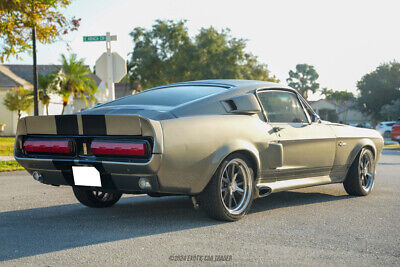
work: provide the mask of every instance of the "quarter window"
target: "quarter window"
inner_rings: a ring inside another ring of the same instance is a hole
[[[261,103],[263,107],[270,122],[295,123],[304,123],[308,122],[307,118],[301,105],[297,97],[294,93],[283,91],[265,91],[258,94]]]

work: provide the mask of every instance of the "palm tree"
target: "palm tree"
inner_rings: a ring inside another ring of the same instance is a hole
[[[17,111],[18,113],[18,119],[20,119],[22,112],[31,110],[33,103],[33,96],[32,91],[25,89],[22,87],[17,87],[15,88],[14,88],[5,95],[3,102],[7,109],[11,111]]]
[[[57,88],[57,86],[55,82],[56,74],[54,73],[50,73],[46,75],[40,75],[40,73],[38,77],[39,91],[39,98],[41,102],[46,108],[46,112],[47,116],[49,114],[48,109],[50,102],[50,93],[52,92],[56,92]]]
[[[69,103],[69,99],[72,94],[75,99],[79,98],[84,100],[87,108],[88,106],[88,101],[94,101],[95,99],[94,95],[97,90],[97,87],[95,82],[90,76],[91,71],[90,71],[89,67],[84,64],[84,59],[77,59],[77,54],[71,54],[68,60],[65,55],[61,55],[62,69],[57,78],[56,77],[56,82],[59,86],[59,90],[58,93],[62,96],[63,100],[63,104],[62,115],[64,112],[66,107]]]

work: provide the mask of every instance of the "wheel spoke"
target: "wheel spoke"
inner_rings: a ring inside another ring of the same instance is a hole
[[[237,185],[236,189],[236,193],[237,192],[242,195],[243,195],[244,191],[241,187],[240,189]]]
[[[235,204],[235,206],[237,206],[237,202],[235,197],[233,193],[231,196]]]
[[[237,173],[235,173],[232,179],[232,182],[235,181],[238,175],[238,171]]]
[[[364,169],[367,168],[367,163],[368,165],[369,160],[367,156],[364,156],[363,159],[363,167]]]
[[[224,203],[225,201],[226,203],[226,197],[229,196],[229,192],[227,190],[223,196]]]
[[[235,168],[236,164],[232,164],[231,171],[231,176],[232,182],[235,174]]]
[[[232,206],[232,196],[233,195],[229,194],[229,201],[228,206],[231,210]]]

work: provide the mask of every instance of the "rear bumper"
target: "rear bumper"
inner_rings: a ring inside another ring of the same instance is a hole
[[[149,161],[143,163],[135,162],[125,162],[99,161],[87,159],[61,159],[41,158],[15,157],[19,164],[26,168],[27,171],[32,174],[35,171],[39,172],[43,179],[42,183],[54,185],[66,185],[75,186],[72,172],[72,166],[94,166],[99,172],[101,177],[102,187],[105,190],[115,190],[128,193],[148,192],[139,188],[138,181],[141,177],[147,178],[152,186],[151,192],[164,192],[165,190],[161,188],[158,181],[157,172],[161,163],[162,154],[153,154]]]

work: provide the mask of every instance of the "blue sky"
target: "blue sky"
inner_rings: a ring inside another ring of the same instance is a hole
[[[75,16],[83,19],[79,31],[65,37],[65,41],[59,41],[50,45],[38,45],[38,64],[59,64],[60,53],[68,53],[66,42],[68,42],[71,51],[86,59],[86,63],[92,66],[105,49],[105,43],[82,43],[82,35],[101,35],[108,31],[118,36],[118,41],[112,43],[112,49],[127,58],[134,45],[128,33],[136,26],[150,28],[156,19],[186,19],[189,31],[193,36],[202,27],[230,28],[232,36],[249,40],[247,50],[258,56],[260,61],[269,65],[269,70],[285,84],[289,69],[293,69],[297,63],[313,64],[320,75],[319,83],[324,87],[355,92],[356,82],[366,73],[373,70],[381,63],[400,59],[400,48],[399,19],[400,1],[383,0],[379,1],[340,0],[332,1],[311,0],[295,1],[284,0],[276,1],[268,1],[204,0],[200,1],[184,0],[126,1],[118,0],[91,0],[79,1],[75,0],[64,12],[68,17]],[[31,55],[25,54],[21,60],[11,59],[7,63],[32,64]]]

